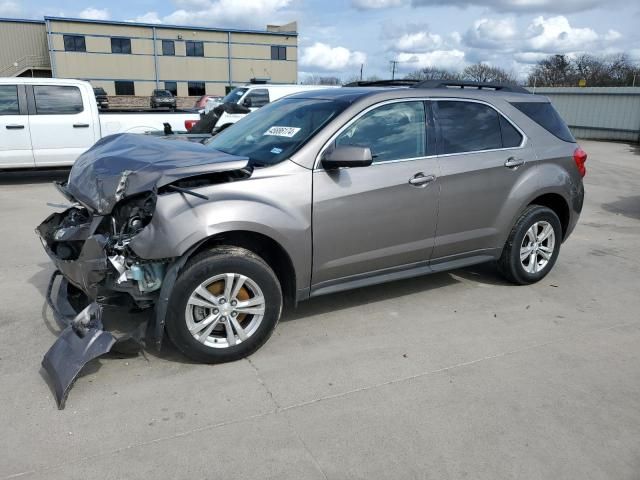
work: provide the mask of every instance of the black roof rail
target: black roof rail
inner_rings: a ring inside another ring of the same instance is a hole
[[[403,87],[401,86],[408,87],[413,86],[420,82],[420,80],[406,79],[389,79],[387,80],[371,80],[350,82],[350,83],[343,85],[343,87],[387,87],[394,86]]]
[[[523,93],[530,94],[530,92],[523,87],[511,84],[494,83],[470,81],[450,80],[425,80],[412,85],[413,88],[447,88],[456,87],[461,89],[470,88],[474,88],[480,90],[489,90],[513,93]]]

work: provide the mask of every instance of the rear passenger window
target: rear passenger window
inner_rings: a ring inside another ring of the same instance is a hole
[[[54,85],[40,86],[37,85],[33,87],[37,114],[47,114],[51,115],[56,114],[60,115],[67,114],[76,114],[83,111],[83,104],[81,94],[79,88],[72,86],[52,86]]]
[[[374,163],[393,160],[408,159],[426,156],[426,138],[425,109],[422,101],[392,103],[377,108],[367,113],[357,120],[338,136],[336,140],[336,145],[351,145],[369,147],[372,153]]]
[[[19,108],[17,86],[15,85],[0,85],[0,115],[19,115],[20,113]]]
[[[497,149],[502,148],[502,135],[498,113],[492,108],[479,103],[460,101],[439,101],[434,102],[436,117],[441,133],[441,145],[439,149],[441,154],[449,154]]]
[[[523,137],[509,121],[500,114],[499,117],[502,135],[502,143],[504,148],[511,148],[520,146],[522,142]]]

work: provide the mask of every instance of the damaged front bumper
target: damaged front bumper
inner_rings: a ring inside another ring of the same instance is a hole
[[[128,242],[136,232],[126,228],[132,223],[130,217],[123,221],[121,217],[93,215],[86,208],[76,205],[63,212],[50,215],[36,230],[47,253],[56,266],[47,290],[47,300],[56,321],[64,330],[43,358],[42,365],[50,378],[59,409],[63,408],[71,386],[86,363],[112,350],[129,354],[140,351],[144,345],[148,330],[151,336],[162,335],[164,329],[148,328],[144,311],[152,312],[159,296],[167,266],[172,261],[144,261],[128,248]],[[124,308],[142,312],[143,322],[133,322],[116,332],[106,330],[105,313]],[[142,228],[144,221],[136,217],[137,227]],[[155,323],[155,315],[151,315],[151,323]],[[158,347],[161,342],[153,337]]]

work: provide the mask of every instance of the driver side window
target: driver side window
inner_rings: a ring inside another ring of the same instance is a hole
[[[406,102],[397,102],[381,106],[370,111],[354,122],[336,138],[335,145],[351,145],[369,147],[372,153],[374,163],[395,160],[417,158],[426,156],[426,138],[425,107],[422,101],[408,101]]]

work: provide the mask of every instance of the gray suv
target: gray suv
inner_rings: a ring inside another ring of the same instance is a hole
[[[37,229],[45,249],[57,267],[47,294],[56,316],[67,328],[45,357],[44,366],[59,384],[59,398],[64,396],[73,377],[86,361],[134,337],[105,330],[103,307],[117,305],[147,312],[147,324],[134,326],[159,347],[165,331],[180,351],[196,361],[215,363],[239,359],[255,351],[270,337],[285,306],[319,295],[493,261],[504,276],[515,284],[535,283],[549,273],[557,259],[561,245],[575,228],[583,203],[586,156],[548,100],[513,86],[441,83],[422,83],[410,88],[347,88],[305,92],[274,101],[203,144],[128,134],[105,137],[76,161],[66,182],[57,186],[72,204],[68,210],[50,215]]]

